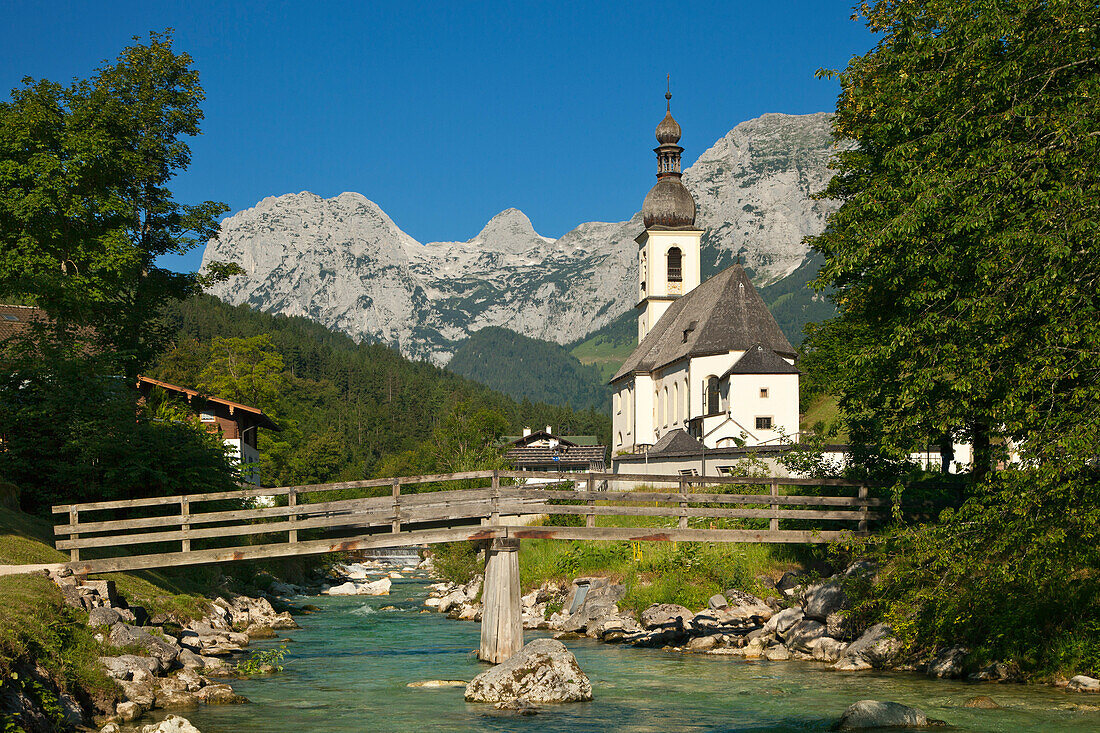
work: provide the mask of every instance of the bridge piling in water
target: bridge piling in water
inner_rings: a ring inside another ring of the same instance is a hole
[[[497,664],[505,661],[523,646],[522,613],[518,557],[520,539],[497,538],[492,540],[486,552],[486,567],[482,595],[483,607],[479,656],[481,660]]]

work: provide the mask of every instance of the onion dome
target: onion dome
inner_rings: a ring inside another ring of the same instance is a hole
[[[642,208],[643,221],[646,228],[693,229],[695,224],[696,208],[693,198],[681,181],[681,155],[683,148],[677,145],[681,135],[681,128],[671,115],[670,106],[671,92],[666,92],[666,115],[656,128],[656,135],[659,145],[654,151],[657,155],[658,163],[657,182],[647,195]]]
[[[672,228],[694,228],[696,212],[696,206],[692,196],[678,177],[669,176],[661,178],[647,194],[642,207],[643,223],[648,230],[655,227]]]

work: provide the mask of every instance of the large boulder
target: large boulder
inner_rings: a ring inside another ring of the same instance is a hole
[[[119,623],[111,628],[108,640],[109,644],[114,647],[129,647],[142,649],[149,655],[159,660],[163,669],[170,669],[178,657],[181,649],[176,643],[168,641],[161,633],[153,633],[145,628]]]
[[[830,664],[834,664],[839,661],[848,645],[847,643],[828,636],[824,636],[813,646],[812,653],[813,658],[818,661]]]
[[[641,613],[640,622],[643,628],[647,630],[673,630],[682,631],[687,628],[694,618],[694,614],[686,608],[675,604],[652,604]]]
[[[795,606],[783,610],[771,617],[764,627],[765,633],[772,633],[782,639],[786,638],[792,628],[802,620],[804,616],[803,609],[799,606]]]
[[[560,642],[552,639],[539,639],[529,643],[504,662],[475,677],[466,687],[465,700],[473,702],[500,702],[522,698],[534,703],[562,703],[592,700],[592,687],[588,678],[580,669],[573,654]]]
[[[804,619],[792,627],[786,637],[786,645],[791,651],[800,652],[804,654],[812,654],[816,646],[826,635],[826,626],[818,620]]]
[[[163,669],[160,660],[154,657],[131,655],[122,655],[111,657],[100,657],[99,661],[103,666],[108,676],[116,680],[131,681],[135,673],[141,670],[155,676]]]
[[[940,650],[929,663],[927,670],[929,676],[937,678],[957,678],[963,675],[965,661],[970,650],[960,646],[955,646],[946,649]]]
[[[608,583],[605,579],[598,579],[604,581],[598,585],[591,585],[582,603],[560,627],[562,631],[578,633],[586,631],[590,625],[604,617],[618,615],[618,602],[625,596],[626,590],[624,585]]]
[[[1100,693],[1100,680],[1084,675],[1077,675],[1070,679],[1066,687],[1067,691],[1075,692],[1096,693]]]
[[[842,671],[857,671],[875,668],[882,669],[890,666],[900,650],[900,642],[893,634],[891,627],[887,624],[877,624],[869,629],[847,648],[840,660],[834,665],[834,669]]]
[[[188,720],[182,717],[174,715],[170,715],[159,723],[147,725],[141,729],[142,733],[201,733]]]
[[[851,730],[889,728],[920,728],[943,724],[939,721],[930,720],[921,710],[893,702],[870,700],[862,700],[851,705],[844,713],[836,726],[838,730]]]
[[[803,610],[806,617],[823,622],[832,614],[842,610],[846,607],[847,599],[842,583],[837,580],[828,580],[828,581],[810,586],[804,592]]]

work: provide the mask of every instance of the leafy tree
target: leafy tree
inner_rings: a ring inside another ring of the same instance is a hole
[[[285,385],[284,362],[267,335],[259,335],[248,338],[214,338],[208,348],[202,371],[199,375],[195,388],[206,393],[264,409],[270,410],[279,397]]]
[[[857,8],[880,42],[837,75],[842,88],[834,121],[836,138],[855,143],[838,153],[838,174],[823,193],[844,203],[812,245],[826,259],[817,284],[833,288],[840,315],[811,334],[823,372],[830,371],[854,438],[899,457],[931,440],[965,440],[974,446],[973,478],[966,503],[941,515],[939,524],[902,527],[879,544],[886,567],[868,604],[895,625],[918,655],[957,642],[971,647],[976,661],[1012,659],[1030,671],[1100,671],[1100,629],[1091,610],[1100,600],[1098,528],[1100,524],[1100,410],[1100,145],[1100,19],[1094,1],[998,0],[976,4],[959,0],[879,0]],[[1021,462],[1004,465],[1012,447]]]
[[[826,258],[817,284],[832,287],[842,315],[817,332],[814,340],[832,339],[845,345],[834,362],[843,407],[856,426],[870,422],[883,444],[901,453],[944,435],[973,442],[978,476],[992,465],[990,442],[1025,442],[1070,431],[1098,379],[1100,253],[1096,233],[1100,224],[1100,130],[1098,27],[1095,3],[1084,0],[999,0],[978,4],[949,0],[884,0],[859,6],[869,28],[882,37],[876,47],[837,75],[842,87],[834,123],[836,138],[857,143],[838,154],[838,173],[823,194],[845,202],[812,246]]]
[[[33,301],[50,313],[54,338],[90,342],[102,352],[114,354],[130,380],[156,355],[170,335],[157,320],[162,303],[197,292],[205,279],[194,273],[174,273],[155,265],[159,255],[184,252],[217,233],[217,216],[226,210],[224,204],[208,201],[194,206],[177,203],[167,185],[191,160],[186,138],[199,134],[204,94],[189,54],[174,52],[170,31],[125,49],[114,63],[104,65],[91,77],[66,86],[27,78],[0,109],[0,297]],[[208,277],[217,279],[237,269],[216,263]]]

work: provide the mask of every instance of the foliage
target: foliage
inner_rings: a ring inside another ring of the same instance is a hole
[[[886,475],[905,469],[895,461],[928,443],[969,442],[974,448],[972,483],[966,502],[932,524],[900,528],[878,549],[887,567],[868,601],[873,614],[890,619],[918,656],[940,645],[967,643],[979,659],[1008,659],[1035,673],[1100,670],[1100,631],[1088,610],[1099,603],[1096,532],[1100,524],[1100,482],[1094,459],[1100,451],[1100,316],[1100,135],[1100,20],[1094,2],[885,0],[860,4],[858,11],[881,40],[838,75],[842,88],[834,121],[836,137],[857,143],[838,154],[838,174],[823,193],[844,203],[812,246],[826,258],[817,284],[833,288],[841,316],[814,330],[810,340],[828,389],[837,393],[854,442],[871,446],[860,460]],[[1020,463],[1002,465],[1013,450]]]
[[[471,542],[438,543],[432,547],[432,555],[435,571],[440,577],[455,583],[464,584],[483,572],[482,564],[478,561],[476,545]]]
[[[608,410],[610,403],[610,391],[598,368],[582,364],[567,348],[555,343],[528,337],[502,327],[486,327],[472,334],[458,345],[446,369],[486,385],[517,400],[527,399],[581,409]]]
[[[129,380],[161,349],[167,333],[157,319],[160,304],[196,292],[205,280],[195,273],[173,273],[156,265],[159,255],[182,253],[217,233],[216,217],[227,209],[223,204],[208,201],[194,206],[177,203],[167,185],[191,160],[186,138],[199,134],[203,91],[189,54],[174,52],[170,31],[126,48],[114,63],[102,66],[92,77],[65,85],[27,78],[0,109],[0,297],[32,301],[50,314],[52,339],[90,343],[90,348],[114,355]],[[215,263],[210,277],[226,276],[233,268]]]
[[[79,498],[84,502],[235,488],[235,471],[219,438],[208,434],[190,413],[164,420],[166,407],[154,405],[148,410],[138,410],[135,393],[118,378],[104,375],[105,370],[96,358],[51,359],[51,364],[33,356],[4,362],[0,377],[0,434],[6,450],[0,451],[0,475],[22,487],[21,504],[29,511],[50,515],[50,505]]]
[[[266,649],[253,651],[248,657],[235,665],[235,672],[240,676],[244,677],[268,673],[272,669],[277,672],[283,671],[282,661],[288,651],[285,641],[282,645]]]
[[[550,424],[567,433],[596,433],[606,440],[611,432],[608,416],[599,413],[513,400],[430,364],[408,361],[384,345],[358,344],[349,337],[303,318],[288,318],[227,305],[210,296],[198,296],[167,308],[166,315],[178,335],[174,348],[162,356],[149,375],[189,387],[237,389],[227,367],[241,360],[266,364],[260,384],[278,384],[277,395],[256,391],[260,406],[284,429],[281,433],[260,430],[261,471],[265,484],[281,485],[369,478],[378,475],[410,475],[441,466],[440,471],[465,470],[446,466],[494,467],[484,446],[469,442],[469,431],[486,433],[495,437],[507,430],[518,432],[525,425]],[[229,354],[214,368],[213,345],[216,339]]]

